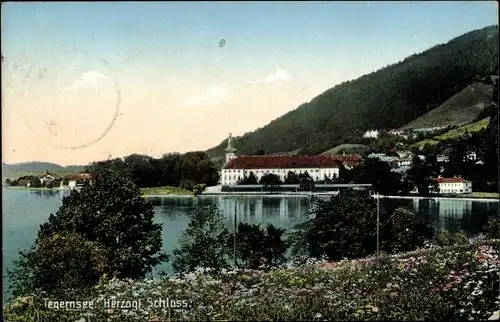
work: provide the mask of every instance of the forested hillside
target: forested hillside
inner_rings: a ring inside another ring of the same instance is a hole
[[[438,45],[422,53],[413,55],[400,62],[363,76],[355,80],[342,83],[321,94],[308,103],[303,104],[296,109],[284,115],[265,126],[235,139],[234,145],[240,153],[253,153],[259,150],[264,150],[268,153],[301,149],[301,153],[320,153],[340,144],[349,143],[358,138],[368,129],[399,128],[440,105],[448,99],[471,84],[480,77],[491,75],[498,75],[498,26],[490,26],[482,29],[473,31],[453,39],[445,44]],[[220,145],[207,151],[213,157],[222,155],[227,141],[223,141]],[[356,63],[357,58],[353,57],[352,64]]]

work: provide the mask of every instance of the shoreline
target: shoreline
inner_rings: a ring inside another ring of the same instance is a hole
[[[213,197],[218,196],[222,197],[241,196],[264,197],[278,197],[280,198],[287,197],[333,196],[339,193],[337,192],[282,192],[278,193],[266,192],[208,192],[198,195],[202,197]],[[469,201],[492,202],[499,202],[499,199],[495,197],[485,198],[465,196],[463,197],[459,196],[453,197],[449,196],[445,197],[434,197],[414,196],[380,195],[379,198],[384,199],[405,199],[420,200],[424,199],[433,200],[460,200]],[[195,198],[199,197],[192,194],[162,194],[142,194],[146,198],[176,198],[180,197],[185,198]],[[68,189],[57,187],[58,188],[32,187],[7,187],[3,187],[9,189],[40,191],[50,191],[54,192],[59,191],[68,191]]]

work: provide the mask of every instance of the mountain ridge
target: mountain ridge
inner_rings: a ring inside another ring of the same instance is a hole
[[[466,33],[418,54],[413,54],[401,61],[355,79],[344,82],[329,89],[291,111],[260,128],[233,139],[234,146],[243,154],[250,154],[258,150],[264,150],[268,153],[273,153],[300,149],[302,153],[317,154],[344,143],[349,143],[362,136],[367,129],[392,129],[399,128],[439,106],[454,95],[473,83],[477,76],[498,75],[498,24]],[[227,140],[223,140],[218,146],[208,149],[207,153],[213,158],[223,155]]]

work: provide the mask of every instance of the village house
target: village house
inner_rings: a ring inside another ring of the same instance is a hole
[[[440,194],[453,194],[472,193],[472,183],[466,179],[458,177],[454,178],[446,178],[440,177],[435,179],[438,184]]]
[[[22,187],[30,187],[31,184],[30,180],[22,179],[18,181],[17,186]]]
[[[41,175],[39,178],[42,185],[45,185],[51,182],[52,182],[58,178],[58,177],[56,174],[52,173],[47,170],[45,174]]]
[[[230,133],[226,150],[226,162],[221,172],[221,182],[223,186],[228,186],[237,185],[239,181],[253,173],[259,181],[265,174],[274,174],[284,181],[289,171],[299,175],[307,172],[312,179],[316,181],[338,178],[339,174],[339,166],[343,165],[347,168],[351,168],[361,161],[361,156],[354,155],[332,156],[328,155],[302,156],[274,156],[268,155],[236,156],[236,150],[232,146],[232,137]]]
[[[81,187],[84,181],[89,180],[91,179],[91,175],[89,173],[81,172],[80,173],[68,175],[62,178],[60,187],[62,188],[66,188],[73,189]]]

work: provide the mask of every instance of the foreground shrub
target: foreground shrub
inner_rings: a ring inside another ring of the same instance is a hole
[[[74,281],[81,281],[83,287],[90,285],[96,281],[96,276],[92,275],[105,270],[110,277],[127,278],[143,278],[158,264],[166,259],[166,254],[161,252],[162,244],[161,225],[154,223],[154,213],[152,204],[142,197],[140,190],[131,180],[106,169],[92,177],[92,183],[86,182],[80,191],[73,190],[69,196],[64,198],[61,206],[55,215],[51,214],[47,222],[40,226],[35,246],[21,255],[21,260],[16,262],[11,275],[13,295],[21,295],[28,290],[32,292],[44,291],[52,293],[55,289],[54,278],[66,270],[75,274]],[[103,259],[102,267],[94,268],[87,267],[92,259],[83,259],[83,253],[90,254],[91,247],[96,247],[99,257],[99,264]],[[62,243],[62,250],[57,250],[57,239],[50,239],[57,235],[66,236],[75,232],[79,237],[74,236]],[[77,246],[82,246],[82,253],[77,252],[76,257],[70,257],[70,250]],[[83,268],[78,270],[72,262],[81,257]],[[68,259],[53,254],[64,254]],[[101,254],[105,249],[106,255]],[[92,243],[85,243],[83,239]],[[75,245],[69,245],[73,241]],[[88,282],[84,282],[88,276]]]
[[[180,248],[174,250],[173,268],[175,272],[190,272],[200,266],[210,268],[217,271],[223,268],[228,268],[229,265],[227,260],[232,253],[229,247],[229,233],[225,223],[224,218],[217,207],[212,205],[207,207],[199,207],[190,213],[191,219],[187,229],[183,233],[179,240]]]
[[[407,210],[402,208],[397,208],[382,227],[383,237],[382,243],[385,250],[391,253],[404,252],[416,249],[418,247],[422,247],[425,241],[430,239],[434,233],[432,228],[422,218]]]
[[[96,287],[95,305],[98,309],[88,311],[45,310],[41,298],[21,299],[5,306],[4,316],[6,321],[20,321],[19,317],[43,316],[48,321],[76,321],[91,314],[90,321],[105,321],[112,317],[114,321],[218,320],[347,320],[351,321],[368,320],[486,320],[498,307],[500,261],[498,249],[491,243],[487,243],[439,248],[385,257],[378,260],[371,258],[338,262],[310,261],[305,264],[274,269],[268,272],[242,269],[228,271],[224,269],[216,279],[210,271],[199,269],[191,273],[158,280],[135,281],[127,280],[114,280]],[[137,309],[103,310],[103,301],[114,297],[118,299],[142,300],[142,307]],[[149,307],[148,300],[167,299],[186,300],[187,308],[173,310],[157,307]]]
[[[256,269],[262,266],[271,267],[281,264],[285,262],[285,254],[288,247],[287,243],[283,239],[285,229],[276,228],[273,224],[268,224],[265,230],[259,225],[252,225],[240,222],[237,227],[236,240],[236,253],[240,267]],[[230,243],[233,243],[234,233],[230,238]]]
[[[15,265],[15,269],[11,273],[13,280],[14,288],[17,292],[15,295],[35,293],[44,291],[50,294],[55,294],[58,290],[64,293],[68,293],[68,289],[76,289],[97,283],[101,276],[109,272],[108,262],[108,252],[102,245],[97,242],[88,241],[78,234],[73,234],[65,233],[61,235],[58,234],[40,239],[35,246],[25,252],[21,252],[21,256]],[[37,270],[32,272],[32,275],[26,276],[25,267],[36,267]]]
[[[438,231],[436,235],[436,243],[440,246],[446,246],[450,245],[452,241],[451,238],[449,231],[445,229],[442,229]]]

